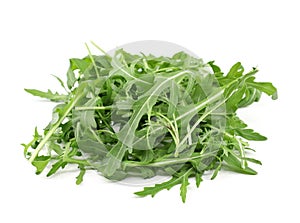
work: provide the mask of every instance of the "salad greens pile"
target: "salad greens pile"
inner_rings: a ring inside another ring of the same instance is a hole
[[[213,62],[204,63],[202,59],[195,58],[184,52],[179,52],[170,57],[139,54],[133,55],[121,49],[116,50],[113,56],[108,55],[93,43],[104,54],[100,55],[92,55],[89,49],[89,55],[83,59],[74,58],[70,60],[66,84],[58,76],[55,76],[66,93],[25,89],[29,93],[58,103],[53,110],[53,118],[40,134],[35,127],[33,138],[28,144],[23,144],[25,157],[36,167],[36,175],[47,169],[47,176],[51,176],[61,169],[70,164],[78,166],[80,172],[75,183],[80,184],[87,170],[95,170],[108,179],[116,181],[129,177],[151,178],[157,175],[170,176],[169,180],[134,193],[139,196],[155,195],[160,191],[179,184],[182,201],[185,202],[189,178],[194,177],[196,181],[196,186],[199,187],[204,172],[211,171],[213,180],[217,175],[219,170],[226,169],[240,173],[253,175],[258,173],[248,166],[249,162],[261,164],[258,160],[248,157],[249,140],[259,141],[268,139],[249,128],[236,114],[237,109],[248,106],[260,99],[262,92],[277,99],[277,90],[270,82],[255,82],[256,67],[246,73],[240,62],[233,65],[229,72],[225,73]]]

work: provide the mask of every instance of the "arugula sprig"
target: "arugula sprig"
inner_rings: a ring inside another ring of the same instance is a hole
[[[213,61],[206,63],[183,52],[179,52],[171,57],[127,53],[122,49],[117,50],[113,56],[109,56],[99,47],[93,43],[105,55],[92,55],[88,47],[89,55],[83,59],[74,58],[70,60],[66,84],[58,76],[54,76],[67,93],[61,94],[50,90],[44,91],[25,89],[30,94],[58,103],[53,110],[53,118],[41,134],[35,129],[33,138],[28,144],[24,144],[24,155],[36,168],[36,174],[40,174],[49,166],[47,176],[51,176],[67,165],[77,165],[80,174],[76,177],[76,183],[80,185],[87,170],[96,170],[109,179],[114,180],[121,180],[129,176],[148,178],[158,175],[170,175],[170,180],[134,193],[139,196],[156,195],[159,191],[180,185],[180,194],[183,202],[185,202],[190,177],[195,177],[198,188],[204,172],[213,171],[211,178],[215,178],[221,169],[227,169],[240,173],[253,175],[258,172],[249,167],[249,163],[262,164],[259,160],[249,157],[247,151],[251,149],[248,140],[261,141],[268,139],[251,129],[238,117],[236,111],[259,101],[262,92],[277,99],[277,90],[270,82],[255,82],[256,68],[246,73],[240,62],[234,64],[226,75]]]

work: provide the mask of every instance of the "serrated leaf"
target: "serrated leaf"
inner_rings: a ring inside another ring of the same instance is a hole
[[[61,78],[60,78],[57,76],[52,74],[53,77],[56,78],[62,87],[63,88],[67,91],[67,90],[64,83]]]
[[[38,142],[38,141],[41,137],[38,132],[37,127],[35,127],[34,133],[32,141],[31,141],[27,144],[21,144],[24,148],[23,153],[25,158],[28,158],[28,152],[29,148],[33,146],[34,144]]]
[[[186,174],[185,174],[182,179],[182,182],[180,188],[180,195],[182,199],[182,201],[184,204],[186,200],[187,188],[188,184],[189,186],[188,177],[190,177]]]
[[[262,141],[267,140],[267,137],[264,136],[256,132],[253,131],[255,130],[249,129],[235,129],[236,134],[246,139],[256,141]]]
[[[120,167],[122,158],[127,150],[131,150],[133,146],[135,140],[135,136],[134,134],[136,130],[143,115],[147,113],[150,108],[155,104],[158,97],[163,90],[169,87],[172,81],[176,78],[186,75],[186,70],[181,72],[177,72],[174,76],[168,77],[162,77],[160,76],[156,78],[155,84],[136,101],[133,106],[133,113],[127,123],[123,127],[117,134],[119,141],[112,149],[107,155],[108,159],[107,161],[107,165],[105,169],[105,175],[109,177],[113,175],[116,170]]]
[[[67,101],[68,97],[67,95],[57,93],[57,92],[54,93],[50,90],[46,91],[48,92],[39,91],[41,90],[31,89],[23,89],[27,92],[35,96],[37,96],[43,98],[48,99],[55,102],[62,102]]]
[[[239,119],[236,112],[238,108],[247,106],[259,100],[262,92],[277,98],[277,92],[273,85],[267,82],[254,82],[256,69],[244,74],[244,69],[240,62],[232,66],[226,76],[213,61],[206,64],[200,59],[194,57],[185,52],[179,52],[171,57],[127,53],[123,49],[119,50],[111,57],[98,47],[105,56],[93,56],[87,46],[90,55],[82,59],[71,58],[66,84],[59,78],[55,76],[62,87],[67,86],[67,95],[60,95],[56,92],[27,89],[31,94],[55,101],[63,101],[53,109],[53,119],[44,130],[43,137],[35,133],[34,140],[28,144],[23,144],[25,156],[37,167],[37,173],[43,171],[50,159],[54,162],[47,176],[51,176],[70,163],[78,165],[80,171],[76,179],[77,184],[81,183],[86,170],[93,168],[112,181],[121,180],[129,176],[148,178],[163,173],[173,177],[167,181],[150,187],[145,187],[143,191],[135,192],[139,196],[154,196],[161,190],[168,190],[179,184],[181,200],[185,202],[190,176],[196,177],[196,187],[199,187],[204,171],[213,170],[212,179],[216,177],[221,168],[245,174],[257,174],[248,165],[247,161],[258,164],[262,164],[258,160],[246,157],[248,148],[248,140],[265,140],[265,137],[247,128],[247,124]],[[39,156],[40,151],[50,156]]]
[[[186,180],[192,172],[192,169],[190,169],[185,172],[179,174],[181,175],[175,176],[174,176],[169,180],[160,184],[155,184],[155,186],[151,187],[144,187],[144,189],[143,191],[135,192],[136,195],[144,197],[145,196],[151,195],[153,197],[159,192],[162,190],[166,189],[169,190],[173,187],[178,184],[182,184],[182,182],[184,186],[183,187],[182,198],[184,201],[186,194],[184,191],[185,191],[185,187],[187,186],[187,180]]]
[[[60,168],[64,168],[64,167],[67,163],[62,160],[58,160],[57,162],[53,164],[51,169],[50,170],[47,174],[46,176],[48,177],[56,173],[59,169]]]
[[[160,184],[155,184],[155,186],[151,187],[143,187],[145,188],[141,191],[133,193],[139,196],[143,196],[142,197],[150,195],[153,197],[159,192],[162,190],[166,189],[169,190],[174,186],[181,183],[181,181],[180,179],[176,177],[172,177],[170,180]]]
[[[43,149],[45,145],[51,137],[55,132],[60,125],[65,119],[67,116],[72,110],[77,103],[81,98],[83,95],[84,90],[86,86],[87,85],[83,84],[81,86],[77,88],[77,91],[75,96],[70,100],[68,104],[64,105],[60,112],[57,113],[59,113],[59,117],[55,122],[50,124],[49,129],[47,129],[47,133],[45,135],[39,143],[35,150],[32,154],[29,160],[31,162],[38,156],[39,152]],[[56,113],[57,111],[53,112]]]

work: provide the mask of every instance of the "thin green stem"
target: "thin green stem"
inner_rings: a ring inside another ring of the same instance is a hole
[[[92,110],[108,110],[113,108],[113,106],[93,106],[89,107],[75,107],[76,112],[77,111]]]
[[[99,73],[95,62],[90,50],[89,46],[88,46],[86,42],[85,45],[88,51],[89,56],[92,62],[95,69],[95,71],[98,79],[99,77],[100,79],[100,74]]]
[[[101,132],[106,133],[107,133],[111,135],[114,135],[115,133],[111,131],[103,129],[97,130],[98,133],[103,133]]]
[[[195,107],[187,112],[177,117],[174,121],[177,121],[196,111],[198,111],[198,110],[203,108],[208,104],[218,99],[220,99],[220,98],[223,94],[224,90],[223,89],[219,91],[214,95],[209,98],[204,100],[199,104]]]
[[[32,154],[29,160],[30,163],[31,161],[31,164],[38,155],[41,150],[42,150],[49,139],[60,125],[62,122],[67,116],[76,104],[83,94],[82,93],[77,95],[73,98],[73,101],[67,105],[66,104],[66,109],[62,116],[59,119],[50,129],[48,132],[38,145]]]
[[[241,166],[244,170],[246,167],[246,163],[245,156],[246,158],[244,147],[245,143],[239,138],[225,131],[223,131],[221,132],[227,136],[227,137],[231,138],[231,139],[236,141],[238,145],[238,148],[237,148],[240,153],[241,157]],[[213,126],[208,124],[207,126],[211,128],[216,130],[220,130]],[[232,153],[230,149],[230,153],[234,155],[235,156],[236,156],[233,152]]]
[[[203,114],[192,127],[178,145],[175,151],[175,156],[178,156],[180,151],[181,146],[184,144],[190,135],[203,120],[216,109],[225,103],[226,99],[224,99],[211,109]]]
[[[222,131],[223,134],[232,139],[236,139],[244,146],[248,146],[248,143],[241,140],[242,139],[237,138],[233,135],[225,131]],[[220,131],[220,129],[216,128],[216,127],[209,124],[204,125],[211,128],[212,128],[212,129]]]
[[[167,117],[162,114],[158,112],[156,114],[161,117],[162,117],[164,121],[165,120],[167,128],[169,132],[173,138],[173,139],[175,143],[175,145],[178,145],[179,141],[179,136],[178,129],[176,121],[173,123],[176,123],[176,128],[173,124],[172,121],[167,118]],[[173,116],[174,118],[174,115]]]
[[[111,58],[111,56],[106,53],[107,52],[102,49],[102,48],[92,41],[90,41],[93,46],[95,47],[108,57]]]
[[[184,158],[170,158],[163,160],[159,161],[155,161],[151,163],[144,163],[133,161],[123,161],[124,168],[125,167],[136,167],[140,166],[147,167],[163,167],[165,166],[177,164],[189,162],[194,160],[197,159],[216,155],[215,152],[211,152],[207,153]]]
[[[91,165],[88,161],[84,160],[75,159],[73,158],[67,157],[63,160],[66,162],[74,164],[82,165],[87,166],[91,166]]]
[[[168,67],[166,68],[162,68],[155,70],[155,73],[164,72],[169,72],[174,71],[172,72],[177,71],[179,70],[179,68],[173,67]]]

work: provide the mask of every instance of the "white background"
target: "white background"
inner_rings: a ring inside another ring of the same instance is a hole
[[[94,1],[57,1],[12,0],[0,2],[0,79],[1,115],[0,206],[0,222],[123,222],[243,222],[299,222],[299,154],[299,111],[297,107],[299,103],[300,60],[299,7],[296,1],[289,0],[281,1],[199,1],[165,1],[161,0],[141,1],[126,0]],[[222,172],[214,181],[205,180],[197,190],[192,180],[189,187],[186,204],[182,204],[179,195],[179,187],[159,193],[155,198],[137,198],[131,193],[142,188],[122,185],[108,182],[92,172],[87,174],[82,185],[75,186],[75,172],[63,173],[48,179],[44,176],[35,176],[33,167],[23,158],[21,143],[30,141],[35,125],[41,129],[50,121],[52,104],[43,102],[25,93],[23,88],[59,89],[59,85],[49,74],[55,74],[63,78],[68,66],[68,57],[84,57],[87,53],[84,43],[93,40],[106,50],[129,42],[147,39],[165,40],[179,44],[194,52],[206,61],[213,60],[226,70],[237,61],[241,61],[247,69],[257,65],[260,71],[257,78],[261,81],[272,81],[279,91],[279,100],[274,101],[264,96],[261,102],[243,110],[240,114],[253,128],[269,137],[269,141],[251,144],[257,149],[255,157],[263,161],[263,166],[255,168],[260,172],[255,177]]]

